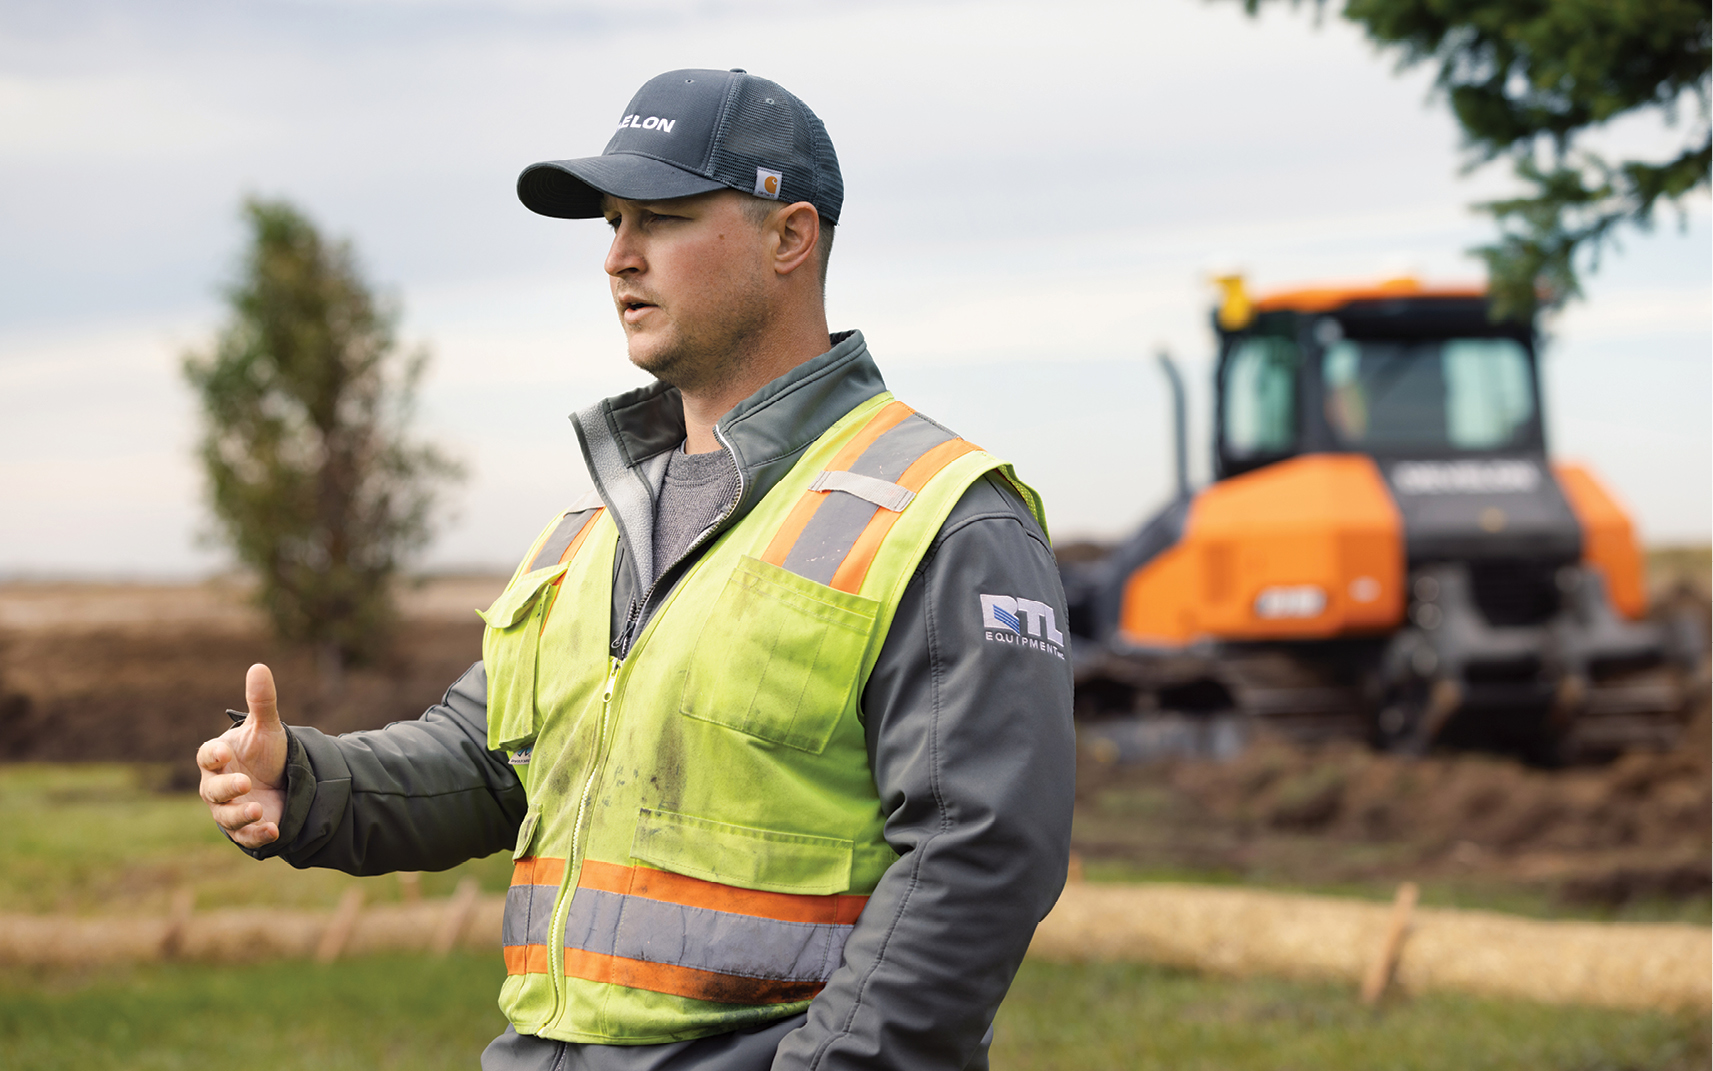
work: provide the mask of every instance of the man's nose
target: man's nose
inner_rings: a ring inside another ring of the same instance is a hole
[[[611,276],[617,276],[629,272],[640,272],[645,264],[634,236],[622,222],[616,231],[604,263],[604,271]]]

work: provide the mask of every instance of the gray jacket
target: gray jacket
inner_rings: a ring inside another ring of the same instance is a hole
[[[490,1048],[484,1067],[637,1070],[667,1068],[959,1069],[984,1066],[988,1029],[1038,923],[1055,901],[1066,874],[1074,777],[1069,651],[984,624],[982,593],[1043,601],[1065,622],[1064,597],[1047,539],[1011,486],[992,475],[974,483],[951,513],[911,580],[862,698],[869,758],[887,820],[884,836],[901,855],[875,890],[846,946],[842,964],[805,1014],[757,1033],[663,1046],[577,1046],[518,1037],[510,1031]],[[334,738],[308,728],[292,727],[281,839],[254,854],[359,874],[441,869],[512,846],[527,803],[505,754],[486,750],[486,679],[478,662],[421,719]],[[742,473],[737,502],[656,583],[645,586],[652,549],[653,503],[667,455],[686,435],[677,390],[658,384],[605,401],[573,417],[595,485],[621,531],[612,610],[614,653],[621,654],[704,546],[763,498],[818,436],[856,404],[886,388],[859,332],[834,337],[833,349],[772,382],[726,415],[715,430]]]

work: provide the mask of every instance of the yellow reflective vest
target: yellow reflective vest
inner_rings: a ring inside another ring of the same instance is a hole
[[[859,701],[905,587],[950,511],[973,481],[996,469],[1014,484],[1039,520],[1040,501],[1005,464],[882,392],[839,419],[752,510],[713,541],[651,617],[622,661],[609,655],[610,610],[618,530],[601,506],[562,515],[544,531],[500,598],[484,613],[490,747],[511,753],[530,803],[519,834],[502,938],[508,975],[499,1003],[519,1033],[587,1043],[660,1043],[732,1031],[797,1014],[827,983],[866,901],[897,855],[882,837],[884,817],[869,765]]]

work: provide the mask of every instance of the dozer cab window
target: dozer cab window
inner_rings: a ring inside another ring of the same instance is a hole
[[[1236,341],[1224,362],[1221,395],[1222,451],[1230,458],[1241,461],[1267,461],[1295,452],[1297,441],[1297,386],[1301,354],[1295,341],[1277,336],[1255,336]]]
[[[1396,449],[1440,451],[1481,451],[1533,446],[1535,407],[1529,356],[1519,343],[1506,337],[1441,340],[1340,340],[1327,347],[1322,360],[1322,392],[1326,423],[1341,446],[1386,452]]]

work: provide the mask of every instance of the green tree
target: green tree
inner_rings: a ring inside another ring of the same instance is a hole
[[[242,209],[251,238],[237,281],[226,290],[231,315],[208,351],[186,353],[182,371],[200,399],[204,427],[199,451],[218,528],[237,556],[259,579],[258,600],[281,638],[314,646],[327,685],[335,688],[345,665],[371,658],[382,649],[395,618],[390,586],[404,559],[426,543],[437,486],[460,475],[458,466],[434,447],[410,440],[407,429],[427,352],[401,353],[395,337],[396,310],[377,299],[359,274],[350,244],[325,241],[305,215],[284,201],[247,200]]]
[[[1541,295],[1552,304],[1580,295],[1579,268],[1596,268],[1600,254],[1625,223],[1647,231],[1661,200],[1675,204],[1710,181],[1709,89],[1710,21],[1707,0],[1345,0],[1341,17],[1362,26],[1371,41],[1398,52],[1401,66],[1437,63],[1436,85],[1462,128],[1472,167],[1508,157],[1525,190],[1519,196],[1477,205],[1497,220],[1498,239],[1475,250],[1488,264],[1498,315],[1530,312]],[[1610,160],[1586,146],[1586,135],[1622,116],[1653,113],[1676,129],[1689,106],[1695,108],[1680,149],[1660,159]],[[1243,0],[1252,15],[1263,0]]]

